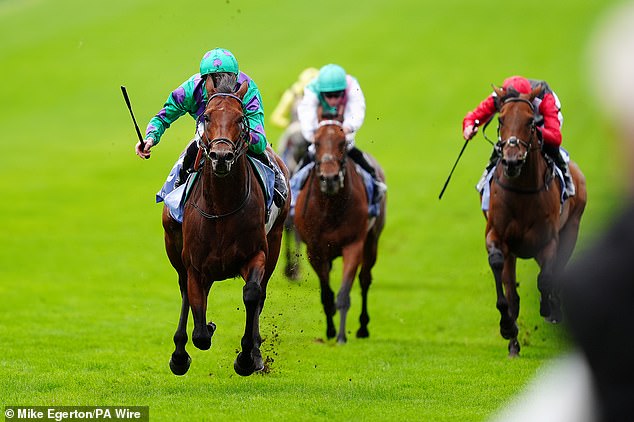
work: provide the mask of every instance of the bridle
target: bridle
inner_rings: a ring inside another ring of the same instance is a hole
[[[210,140],[207,135],[207,129],[209,122],[207,115],[204,113],[199,116],[198,120],[203,119],[203,134],[200,138],[199,146],[206,158],[211,161],[217,159],[212,149],[219,144],[226,144],[230,146],[232,154],[232,158],[227,161],[230,166],[242,155],[248,150],[248,141],[250,137],[250,128],[245,117],[245,109],[243,101],[235,95],[230,93],[215,93],[209,97],[205,108],[209,107],[211,100],[217,97],[228,97],[234,99],[239,102],[242,110],[242,118],[240,122],[240,133],[235,141],[225,137],[218,137]]]
[[[532,150],[538,149],[541,150],[542,146],[542,141],[538,137],[538,145],[534,146],[532,141],[536,136],[537,129],[536,128],[535,118],[533,118],[530,127],[529,141],[525,141],[515,136],[511,136],[503,140],[500,135],[500,130],[503,124],[499,123],[497,131],[498,131],[498,141],[495,147],[501,153],[503,149],[506,145],[513,147],[517,147],[521,146],[524,147],[525,151],[519,161],[523,164],[527,157],[528,153]],[[509,97],[503,101],[500,107],[500,112],[506,104],[516,102],[523,102],[529,106],[534,117],[535,109],[531,101],[518,97]]]
[[[530,151],[537,150],[542,150],[542,139],[537,133],[535,118],[533,117],[530,126],[530,132],[528,142],[513,135],[501,140],[500,130],[504,123],[500,122],[498,126],[498,141],[495,146],[496,150],[500,156],[499,161],[505,166],[508,164],[503,154],[503,150],[506,146],[519,148],[520,146],[525,149],[524,153],[517,160],[520,167],[524,165]],[[548,188],[553,176],[551,172],[547,172],[544,183],[541,187],[534,189],[518,189],[506,184],[499,180],[496,173],[493,178],[496,183],[504,189],[518,193],[528,194],[537,193]],[[506,104],[516,102],[522,102],[528,104],[534,117],[535,108],[531,101],[527,99],[519,97],[510,97],[503,100],[499,108],[500,112]],[[534,145],[533,139],[537,139],[537,145]]]
[[[319,160],[315,159],[315,167],[318,173],[319,172],[321,165],[325,163],[334,162],[338,162],[339,166],[339,180],[340,188],[343,188],[344,180],[346,173],[346,168],[347,154],[344,153],[341,159],[337,160],[333,154],[327,153],[322,156]],[[343,125],[340,121],[336,120],[322,120],[318,125],[318,129],[322,127],[332,125],[337,126],[343,129]]]
[[[240,98],[235,95],[228,93],[216,93],[211,95],[207,102],[206,107],[207,108],[212,99],[216,97],[227,97],[232,98],[239,102],[242,110],[242,118],[240,124],[240,132],[237,140],[234,141],[225,137],[220,137],[210,140],[207,136],[207,128],[209,121],[205,113],[201,114],[198,119],[204,117],[204,124],[203,135],[199,139],[199,146],[204,155],[210,162],[217,159],[216,153],[212,151],[213,147],[218,144],[226,144],[231,147],[232,157],[228,162],[231,166],[241,156],[248,150],[248,141],[250,137],[250,129],[245,117],[245,110],[243,102]],[[195,201],[191,204],[198,212],[204,218],[215,220],[235,214],[244,207],[251,194],[251,174],[247,175],[247,186],[245,190],[245,195],[238,207],[226,213],[220,214],[210,214],[201,209]],[[249,173],[251,172],[250,166],[247,166]],[[199,122],[196,123],[198,128]]]

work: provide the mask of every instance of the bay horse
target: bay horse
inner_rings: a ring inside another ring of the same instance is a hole
[[[232,85],[220,81],[218,88],[211,88],[204,115],[204,130],[200,144],[200,153],[205,157],[198,179],[185,203],[182,226],[172,218],[167,208],[163,210],[162,219],[165,235],[165,246],[170,262],[177,272],[182,301],[178,326],[174,336],[175,349],[170,360],[170,368],[175,375],[184,375],[188,370],[192,360],[185,349],[188,338],[186,333],[188,314],[191,307],[194,324],[191,341],[198,349],[205,350],[211,348],[211,339],[216,327],[213,322],[206,322],[207,298],[212,284],[216,281],[241,276],[245,282],[243,289],[243,299],[246,310],[246,322],[241,344],[242,350],[235,359],[234,368],[239,375],[247,376],[264,368],[260,347],[262,341],[259,329],[259,317],[265,302],[267,284],[275,268],[280,250],[283,225],[290,207],[289,198],[275,218],[271,213],[272,225],[267,235],[265,225],[266,214],[264,193],[258,187],[258,179],[246,155],[249,139],[249,128],[244,112],[243,99],[248,87],[245,81],[234,94]],[[267,148],[285,174],[288,185],[288,173],[280,158]]]
[[[500,332],[503,338],[509,340],[508,348],[510,357],[519,356],[518,327],[516,321],[519,314],[519,300],[516,277],[516,260],[534,258],[540,267],[537,283],[540,294],[540,315],[550,322],[557,323],[561,318],[558,280],[573,252],[577,239],[580,222],[587,200],[585,178],[576,163],[570,161],[570,171],[576,187],[576,195],[566,200],[562,206],[560,201],[562,189],[542,152],[541,139],[538,135],[533,100],[540,92],[540,86],[528,94],[511,95],[505,90],[494,87],[498,100],[499,124],[498,128],[499,140],[496,146],[501,155],[492,175],[490,205],[486,218],[486,246],[489,264],[494,275],[497,297],[496,306],[500,313]]]
[[[300,192],[296,202],[294,223],[307,249],[307,256],[320,281],[321,300],[326,317],[327,328],[326,333],[328,340],[337,336],[338,344],[346,343],[346,319],[350,304],[350,291],[358,270],[361,289],[362,308],[357,338],[369,337],[368,324],[367,296],[372,279],[371,271],[377,259],[378,241],[385,224],[386,197],[381,200],[379,216],[370,220],[368,216],[368,201],[362,176],[357,170],[355,165],[347,156],[345,135],[340,120],[322,120],[314,136],[315,165]],[[341,256],[343,261],[343,273],[341,285],[335,301],[329,278],[333,260]],[[371,163],[376,167],[378,177],[384,181],[384,173],[374,158],[369,157]],[[337,310],[341,316],[338,333],[332,320]]]

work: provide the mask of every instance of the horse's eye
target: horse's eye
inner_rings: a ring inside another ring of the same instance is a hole
[[[499,125],[503,125],[503,118],[498,118],[498,121]]]
[[[209,122],[210,121],[210,117],[209,114],[204,114],[204,120],[205,122]]]

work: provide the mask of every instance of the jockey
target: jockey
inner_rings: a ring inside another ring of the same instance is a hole
[[[181,165],[174,188],[183,183],[193,168],[195,158],[198,152],[198,147],[203,131],[203,124],[201,117],[205,110],[209,96],[208,91],[215,87],[221,75],[230,75],[234,82],[236,91],[244,81],[248,82],[248,89],[243,100],[245,114],[249,128],[249,140],[248,153],[261,161],[274,170],[275,174],[275,191],[274,198],[279,207],[286,197],[286,184],[280,170],[269,159],[265,151],[267,144],[264,128],[264,116],[261,95],[255,82],[247,75],[239,70],[238,63],[233,54],[228,50],[219,48],[206,52],[200,63],[200,72],[193,75],[170,94],[163,107],[147,124],[144,146],[139,142],[136,146],[136,154],[142,158],[149,158],[152,147],[158,144],[166,129],[175,121],[186,113],[196,120],[198,125],[194,139],[190,142],[181,155],[177,163]]]
[[[541,92],[532,100],[535,111],[538,132],[543,140],[542,151],[548,155],[563,173],[567,197],[575,196],[575,187],[569,169],[568,164],[561,155],[560,146],[562,141],[561,128],[563,121],[563,116],[561,112],[561,105],[557,96],[545,81],[528,79],[521,76],[513,76],[506,79],[503,83],[503,88],[507,91],[512,93],[527,94],[537,87],[542,87]],[[463,120],[463,136],[466,141],[472,139],[475,135],[479,126],[489,121],[497,111],[497,96],[495,92],[484,100],[473,110],[467,113]],[[488,172],[494,167],[499,157],[498,150],[494,148],[490,161],[476,189],[481,191]]]
[[[343,129],[346,135],[348,156],[372,176],[375,187],[375,192],[373,203],[377,203],[387,190],[387,186],[377,178],[376,169],[366,160],[362,151],[355,147],[355,134],[362,126],[365,116],[365,99],[358,81],[352,76],[347,74],[343,68],[335,64],[327,64],[320,69],[317,77],[307,85],[304,91],[304,96],[298,108],[298,116],[303,136],[312,143],[314,136],[319,124],[319,118],[329,118],[342,121]],[[300,167],[301,168],[314,159],[313,144]]]

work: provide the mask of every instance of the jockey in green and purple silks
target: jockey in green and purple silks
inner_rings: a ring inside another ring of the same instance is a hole
[[[237,90],[243,82],[247,81],[248,89],[243,101],[246,116],[250,130],[250,137],[249,152],[266,163],[264,154],[267,144],[264,127],[264,116],[261,95],[255,82],[243,72],[239,71],[238,62],[232,53],[225,49],[217,48],[206,53],[203,57],[200,64],[200,72],[193,75],[170,94],[162,109],[151,119],[147,127],[144,146],[139,142],[136,146],[136,154],[142,158],[149,158],[152,147],[158,144],[165,131],[176,120],[187,113],[198,122],[199,118],[204,112],[208,99],[208,90],[216,86],[219,75],[232,75]],[[195,137],[189,144],[179,159],[179,175],[174,188],[184,181],[187,173],[191,168],[197,152],[202,130],[202,122],[199,122],[200,128],[197,128]]]

